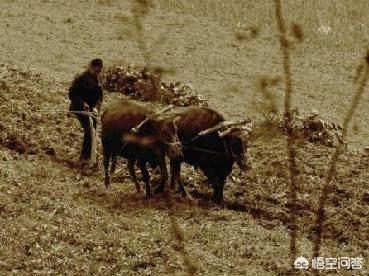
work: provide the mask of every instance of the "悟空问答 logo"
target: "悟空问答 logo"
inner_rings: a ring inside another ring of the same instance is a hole
[[[308,269],[309,267],[309,260],[302,256],[298,257],[294,262],[294,267],[297,269]]]

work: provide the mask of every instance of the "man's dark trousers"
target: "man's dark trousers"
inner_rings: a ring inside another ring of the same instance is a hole
[[[88,160],[92,157],[91,156],[92,136],[91,135],[92,132],[90,128],[89,117],[89,115],[83,114],[78,114],[77,117],[84,131],[84,135],[83,142],[82,151],[80,156],[80,160]],[[96,131],[96,126],[97,122],[96,118],[92,118],[93,122],[94,131]]]
[[[91,157],[91,153],[92,139],[90,126],[89,119],[89,115],[85,114],[75,113],[75,115],[80,123],[83,129],[84,133],[82,149],[80,157],[80,160],[89,160]],[[93,117],[92,116],[94,131],[96,131],[97,119]],[[76,111],[73,107],[73,105],[72,104],[70,108],[71,112]],[[81,110],[77,111],[81,113]]]

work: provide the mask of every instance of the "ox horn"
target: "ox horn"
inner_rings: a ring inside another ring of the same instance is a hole
[[[159,115],[168,111],[169,111],[173,109],[173,105],[170,105],[162,109],[155,113],[155,115]]]
[[[249,119],[244,119],[246,120],[236,121],[235,122],[229,121],[224,121],[219,123],[213,127],[202,131],[197,135],[201,136],[206,135],[211,133],[217,130],[219,130],[226,127],[230,127],[238,125],[246,124],[247,123],[251,123],[251,120]]]
[[[147,118],[143,120],[140,124],[135,127],[131,129],[132,132],[137,133],[138,131],[142,126],[143,125],[149,120],[149,117],[145,117]]]
[[[164,111],[156,113],[157,119],[162,120],[164,120],[170,118],[178,118],[176,117],[181,116],[182,107],[176,107],[174,110],[172,105],[171,108],[163,109]]]
[[[252,132],[251,128],[247,127],[243,127],[241,128],[229,128],[223,131],[218,131],[218,134],[221,138],[231,133],[241,133],[245,135],[247,135]]]
[[[142,126],[143,125],[149,120],[149,117],[147,117],[147,118],[140,123],[140,124],[135,127],[131,129],[132,132],[137,133],[138,131]],[[170,105],[160,110],[153,115],[159,115],[164,113],[170,110],[172,110],[173,106],[174,105]]]
[[[231,133],[232,129],[233,128],[228,128],[230,129],[227,129],[223,131],[218,131],[219,138],[220,136],[221,138]]]

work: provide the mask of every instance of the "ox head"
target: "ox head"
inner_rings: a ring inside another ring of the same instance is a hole
[[[144,130],[149,124],[150,126],[151,132],[155,133],[155,138],[143,138],[149,141],[146,145],[152,144],[153,141],[159,142],[163,147],[167,154],[170,159],[174,159],[179,157],[182,155],[182,151],[181,144],[178,137],[177,133],[178,131],[177,124],[180,117],[176,116],[168,116],[164,117],[155,117],[157,118],[148,117],[132,130],[134,133],[138,133],[145,135]],[[146,144],[142,143],[143,139],[141,139],[141,144]]]
[[[177,115],[176,117],[170,117],[162,118],[157,121],[159,137],[160,142],[164,145],[164,148],[170,159],[179,158],[182,154],[182,150],[180,141],[178,137],[178,129],[177,124],[179,119],[180,119]]]
[[[225,141],[228,151],[232,158],[237,164],[240,169],[245,172],[251,167],[247,159],[247,152],[248,148],[247,141],[247,137],[251,129],[248,127],[235,127],[227,129],[221,132],[218,132],[220,137]]]

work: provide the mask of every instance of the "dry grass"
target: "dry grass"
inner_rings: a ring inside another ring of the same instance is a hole
[[[357,47],[361,47],[369,42],[369,16],[368,12],[369,6],[369,2],[365,0],[359,0],[354,2],[343,0],[338,0],[330,1],[329,6],[325,0],[312,0],[308,1],[300,0],[289,0],[282,3],[285,7],[286,19],[291,22],[298,22],[302,27],[308,40],[313,40],[318,41],[319,46],[316,50],[345,47],[349,46]],[[274,24],[275,26],[273,1],[246,1],[232,0],[228,1],[216,0],[206,0],[202,1],[192,0],[152,0],[154,7],[162,12],[173,11],[183,14],[190,14],[196,17],[207,18],[228,26],[232,28],[239,26],[258,26],[264,34],[266,32],[271,33]],[[327,45],[327,41],[332,39],[335,42]]]

